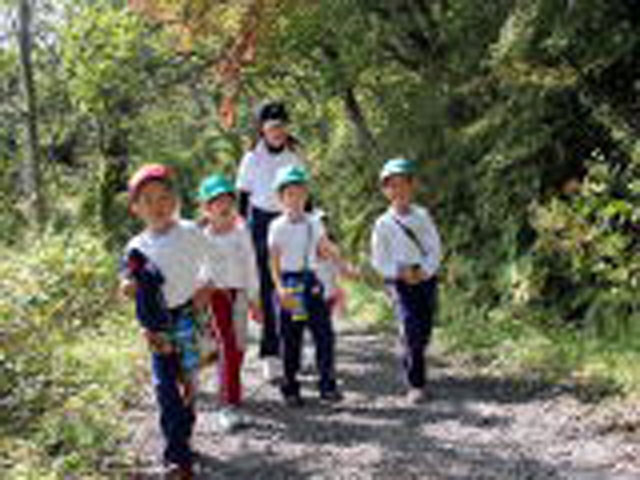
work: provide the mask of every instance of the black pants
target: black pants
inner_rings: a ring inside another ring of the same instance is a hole
[[[426,384],[425,351],[430,341],[437,300],[437,281],[435,277],[412,286],[402,281],[386,282],[393,301],[395,313],[399,328],[403,347],[402,361],[406,380],[410,387],[421,388]]]
[[[165,354],[152,353],[152,365],[153,381],[156,397],[160,412],[160,426],[165,441],[164,460],[168,462],[183,465],[191,465],[193,454],[189,444],[196,418],[193,404],[185,405],[179,389],[180,360],[177,354]]]
[[[304,297],[307,320],[294,320],[290,311],[281,307],[279,308],[280,318],[280,331],[282,342],[282,354],[284,366],[284,380],[281,388],[284,395],[299,395],[300,386],[297,380],[297,374],[300,368],[304,329],[309,327],[315,344],[317,369],[319,373],[318,389],[322,394],[336,389],[334,362],[335,337],[327,305],[324,299],[324,290],[314,273],[285,272],[282,279],[285,285],[292,280],[302,282],[304,286]]]
[[[253,207],[250,211],[249,224],[253,240],[255,250],[260,281],[260,295],[264,316],[260,346],[260,357],[277,356],[279,353],[279,342],[274,302],[274,285],[270,270],[268,246],[267,242],[269,226],[272,221],[279,216],[279,213],[266,211]]]

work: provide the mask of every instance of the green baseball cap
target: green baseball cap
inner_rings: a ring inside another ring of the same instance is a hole
[[[198,193],[198,197],[200,201],[207,202],[212,200],[224,194],[228,194],[235,195],[235,189],[231,182],[223,175],[215,174],[204,179],[200,185]]]
[[[307,184],[309,181],[309,176],[305,168],[299,165],[291,165],[280,168],[277,173],[273,188],[278,192],[287,186],[293,184]]]
[[[416,169],[415,164],[413,161],[403,158],[396,158],[386,161],[382,169],[379,177],[381,182],[383,182],[388,178],[395,175],[401,175],[414,176]]]

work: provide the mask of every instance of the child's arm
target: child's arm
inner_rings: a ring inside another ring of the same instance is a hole
[[[337,245],[333,242],[324,234],[319,240],[318,249],[318,254],[321,259],[329,260],[339,267],[340,275],[350,279],[357,279],[359,276],[359,272],[349,263],[343,258]]]
[[[425,280],[426,280],[435,275],[440,265],[442,253],[442,249],[441,240],[436,226],[431,216],[427,210],[426,213],[426,243],[428,247],[428,254],[426,261],[426,271],[423,275]]]
[[[296,301],[282,284],[280,259],[281,255],[278,247],[272,246],[269,251],[270,261],[270,267],[275,289],[282,306],[288,309],[293,307]]]
[[[280,295],[280,293],[284,291],[281,279],[280,254],[279,248],[274,246],[269,249],[270,268],[273,281],[276,292]]]
[[[130,272],[128,258],[130,253],[125,253],[119,260],[119,271],[118,275],[119,279],[118,292],[122,299],[131,299],[135,297],[137,286],[137,284]]]
[[[390,236],[384,223],[379,219],[374,226],[371,237],[371,263],[377,273],[385,280],[393,280],[398,278],[399,274],[393,250],[393,238]]]
[[[257,266],[257,261],[252,239],[244,223],[240,226],[242,235],[241,236],[242,260],[244,264],[243,272],[245,277],[244,282],[244,287],[247,293],[251,318],[260,323],[264,319],[260,298],[260,291],[259,274]]]

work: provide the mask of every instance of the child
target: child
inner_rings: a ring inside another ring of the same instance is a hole
[[[338,281],[340,277],[352,278],[356,278],[357,274],[352,266],[339,264],[331,259],[318,258],[316,273],[319,280],[323,287],[325,300],[331,321],[344,318],[346,309],[346,292],[339,286]],[[315,364],[315,354],[311,340],[305,332],[303,343],[302,365],[302,370],[306,373],[312,372]],[[318,218],[324,225],[327,229],[327,215],[325,211],[317,209],[313,211]],[[327,236],[331,242],[333,240],[328,229]]]
[[[217,289],[209,300],[213,314],[212,327],[221,350],[221,356],[219,367],[220,402],[223,406],[217,417],[222,430],[229,431],[241,423],[241,418],[235,409],[241,404],[241,368],[245,349],[248,309],[259,318],[259,282],[252,240],[243,220],[238,215],[235,208],[235,191],[233,186],[223,175],[212,175],[201,183],[199,191],[202,212],[206,220],[204,233],[222,261],[218,266]]]
[[[393,303],[399,325],[404,348],[403,363],[407,382],[409,387],[407,397],[410,403],[417,403],[424,399],[426,378],[424,354],[430,340],[437,295],[436,274],[440,263],[441,247],[439,235],[429,213],[425,208],[412,203],[416,185],[414,163],[405,159],[392,159],[385,163],[380,175],[381,188],[391,207],[376,221],[372,234],[372,264],[383,277]]]
[[[274,381],[279,377],[278,362],[279,343],[273,299],[273,282],[270,275],[267,241],[269,225],[280,213],[280,206],[272,187],[278,169],[290,165],[301,165],[303,162],[296,148],[296,142],[287,130],[288,114],[283,104],[278,102],[267,102],[260,107],[257,113],[257,124],[259,137],[254,148],[243,156],[238,172],[236,186],[239,193],[240,214],[248,220],[256,252],[260,279],[260,293],[264,316],[260,349],[260,355],[264,362],[264,374],[267,380]]]
[[[300,385],[296,378],[300,366],[303,332],[306,325],[312,332],[316,348],[317,368],[320,376],[318,385],[321,399],[330,402],[339,401],[341,397],[336,384],[334,368],[334,334],[324,298],[323,287],[316,276],[317,260],[319,256],[341,261],[335,249],[327,238],[321,221],[315,216],[305,213],[304,209],[308,194],[307,188],[308,178],[305,168],[298,166],[289,166],[279,170],[274,186],[284,213],[271,224],[268,240],[272,274],[280,306],[280,330],[284,368],[284,376],[281,390],[285,403],[290,406],[301,406],[303,402],[300,393]]]
[[[325,290],[325,297],[329,311],[331,316],[341,320],[345,315],[347,301],[345,292],[338,283],[340,278],[344,278],[353,280],[359,278],[359,273],[351,264],[343,262],[339,263],[330,258],[318,258],[317,275]],[[316,214],[323,223],[327,229],[328,214],[322,210],[316,210]],[[335,242],[329,228],[327,231],[327,237],[331,242]]]
[[[207,266],[216,264],[212,251],[205,238],[195,225],[179,219],[177,215],[179,201],[174,191],[174,174],[170,168],[157,164],[149,164],[140,168],[132,177],[129,186],[130,211],[145,223],[145,229],[129,241],[126,248],[127,268],[122,274],[120,289],[126,295],[136,295],[137,313],[151,349],[153,382],[160,413],[160,425],[166,444],[164,460],[180,478],[191,478],[193,455],[189,442],[195,421],[194,401],[197,370],[199,362],[194,314],[194,309],[203,305],[210,294],[210,288],[204,284],[208,275]]]

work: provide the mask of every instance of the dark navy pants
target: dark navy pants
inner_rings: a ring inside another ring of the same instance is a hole
[[[194,405],[185,405],[179,387],[180,360],[177,354],[164,355],[152,352],[152,367],[153,381],[156,397],[160,411],[160,426],[165,440],[164,461],[181,465],[189,465],[192,461],[193,454],[189,442],[195,421]]]
[[[313,273],[300,273],[284,272],[282,280],[285,285],[292,279],[303,282],[305,305],[308,319],[302,321],[293,319],[290,311],[281,307],[279,308],[280,330],[282,345],[282,355],[284,366],[284,377],[281,389],[284,396],[299,395],[300,385],[297,379],[297,374],[300,368],[304,329],[309,327],[315,345],[317,369],[319,373],[318,389],[321,393],[334,391],[336,387],[334,364],[334,349],[335,340],[334,333],[322,285]]]
[[[387,287],[392,297],[396,318],[398,322],[403,349],[402,360],[406,380],[409,386],[416,388],[422,388],[426,382],[425,351],[430,341],[433,325],[433,318],[435,313],[437,297],[437,281],[435,277],[415,285],[410,285],[401,281],[387,281]]]
[[[258,270],[260,279],[260,297],[264,316],[260,346],[260,357],[277,356],[279,352],[279,343],[274,302],[274,284],[271,275],[269,262],[268,243],[267,244],[269,226],[272,221],[279,216],[279,213],[266,211],[253,207],[250,209],[249,224],[256,253]]]

